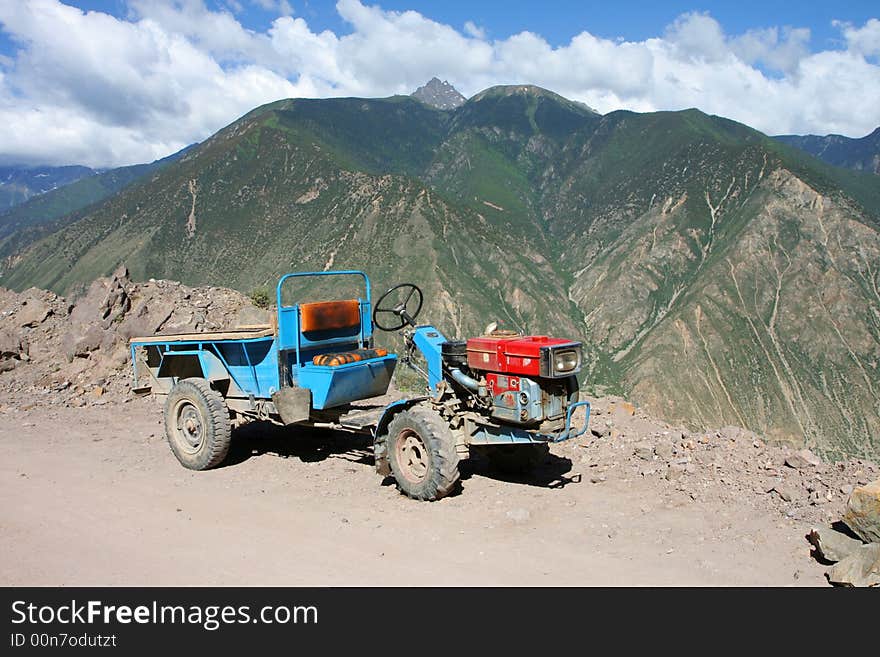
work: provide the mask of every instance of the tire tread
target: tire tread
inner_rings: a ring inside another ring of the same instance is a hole
[[[206,430],[206,444],[207,452],[198,454],[192,462],[188,463],[178,458],[185,467],[197,470],[211,469],[222,463],[228,453],[231,441],[231,424],[228,410],[223,397],[220,392],[212,388],[207,380],[202,378],[188,378],[177,382],[166,400],[165,409],[166,436],[173,450],[171,432],[168,427],[173,405],[181,395],[189,397],[192,401],[200,397],[206,407],[209,417],[205,419],[210,425]]]
[[[388,425],[388,432],[385,438],[389,460],[394,470],[391,440],[405,428],[414,428],[419,429],[418,424],[422,424],[428,435],[421,436],[432,453],[432,459],[436,461],[437,467],[432,469],[428,483],[422,491],[416,493],[406,490],[399,480],[395,477],[399,489],[410,497],[426,501],[434,501],[447,496],[455,491],[460,482],[459,459],[454,438],[448,426],[438,413],[424,405],[416,405],[398,413]]]

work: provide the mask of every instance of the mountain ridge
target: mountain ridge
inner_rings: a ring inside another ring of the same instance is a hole
[[[822,136],[814,135],[778,135],[773,138],[789,145],[800,149],[828,163],[833,165],[880,175],[880,126],[867,135],[860,138],[851,138],[835,134],[830,134]]]

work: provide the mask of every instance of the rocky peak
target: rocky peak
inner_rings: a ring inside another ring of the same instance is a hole
[[[447,81],[441,81],[437,77],[433,77],[429,82],[418,88],[411,96],[428,105],[439,109],[448,110],[454,109],[462,105],[467,99]]]

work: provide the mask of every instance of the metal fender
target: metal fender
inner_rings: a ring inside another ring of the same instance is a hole
[[[193,350],[189,351],[164,352],[157,374],[157,378],[174,377],[179,380],[184,378],[197,377],[206,379],[227,394],[240,392],[237,385],[232,379],[229,372],[220,359],[212,353],[204,350]]]
[[[395,415],[427,399],[427,396],[419,396],[421,397],[407,398],[394,401],[386,406],[377,424],[373,434],[374,444],[374,460],[377,473],[383,476],[389,476],[391,472],[387,454],[386,436],[386,432],[388,425]]]

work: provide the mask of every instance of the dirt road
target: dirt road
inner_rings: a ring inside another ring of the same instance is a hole
[[[504,482],[479,462],[465,472],[463,494],[432,504],[409,501],[374,473],[368,443],[347,436],[283,431],[256,425],[236,434],[229,464],[214,471],[194,473],[180,467],[165,444],[160,411],[150,399],[81,408],[4,408],[0,418],[0,552],[0,585],[816,585],[823,584],[822,568],[809,558],[805,524],[743,506],[694,500],[676,491],[661,492],[648,480],[590,482],[575,444],[554,448],[554,457],[531,480]]]

